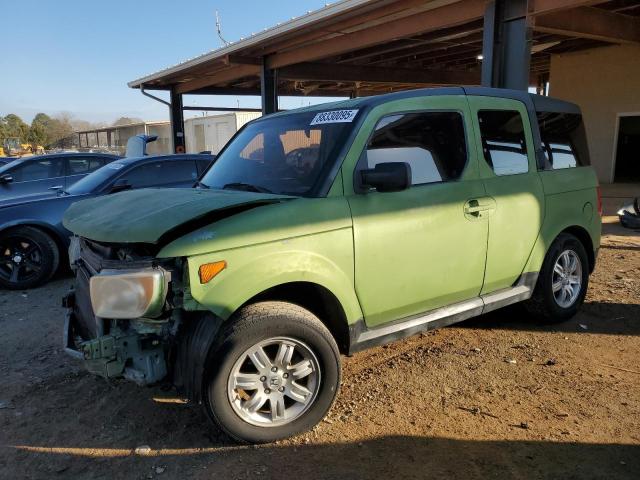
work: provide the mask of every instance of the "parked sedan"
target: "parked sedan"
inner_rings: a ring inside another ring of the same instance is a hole
[[[115,155],[90,153],[63,153],[28,157],[16,159],[0,167],[0,200],[28,195],[50,192],[54,194],[56,190],[67,188],[90,173],[121,157]]]
[[[62,217],[67,208],[76,201],[126,190],[150,187],[191,187],[215,158],[210,155],[170,155],[154,157],[123,158],[105,165],[68,188],[53,194],[46,193],[18,198],[0,200],[0,288],[23,289],[43,284],[50,279],[57,270],[68,248],[70,234],[62,225]]]

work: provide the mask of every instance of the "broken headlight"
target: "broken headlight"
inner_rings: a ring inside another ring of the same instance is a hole
[[[148,269],[125,271],[119,270],[104,270],[98,275],[91,277],[90,282],[90,296],[94,313],[97,317],[115,319],[133,319],[141,317],[154,317],[159,315],[162,311],[166,296],[170,279],[170,273],[158,268]]]

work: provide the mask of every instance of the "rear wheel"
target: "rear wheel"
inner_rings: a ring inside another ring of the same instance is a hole
[[[529,313],[537,319],[548,323],[561,322],[574,316],[584,300],[588,286],[589,276],[589,267],[588,258],[583,244],[575,237],[569,234],[561,234],[552,244],[543,263],[533,295],[524,305]]]
[[[47,234],[37,228],[24,226],[11,229],[0,233],[0,287],[11,289],[25,289],[35,287],[44,283],[52,277],[59,265],[59,250],[54,240]]]
[[[296,305],[282,302],[261,302],[243,308],[224,332],[220,345],[214,348],[209,357],[205,381],[205,406],[211,419],[236,440],[254,443],[263,443],[289,437],[310,429],[323,418],[331,406],[339,388],[340,376],[340,357],[336,343],[327,328],[310,312]]]

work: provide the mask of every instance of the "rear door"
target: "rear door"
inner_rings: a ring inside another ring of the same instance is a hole
[[[92,156],[72,156],[67,158],[66,165],[65,189],[69,187],[82,178],[105,165],[107,161],[106,157]]]
[[[494,207],[487,212],[489,217],[489,230],[486,271],[482,293],[488,293],[512,286],[521,275],[540,231],[544,215],[544,194],[535,159],[535,152],[530,122],[525,104],[518,100],[477,96],[469,96],[468,100],[471,108],[479,160],[479,171],[488,196],[494,201]]]

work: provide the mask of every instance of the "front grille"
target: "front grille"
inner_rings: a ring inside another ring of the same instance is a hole
[[[91,275],[89,271],[83,266],[79,266],[76,272],[75,291],[75,299],[74,311],[80,336],[85,340],[96,338],[100,334],[101,326],[95,316],[93,310],[91,303],[89,283]]]

